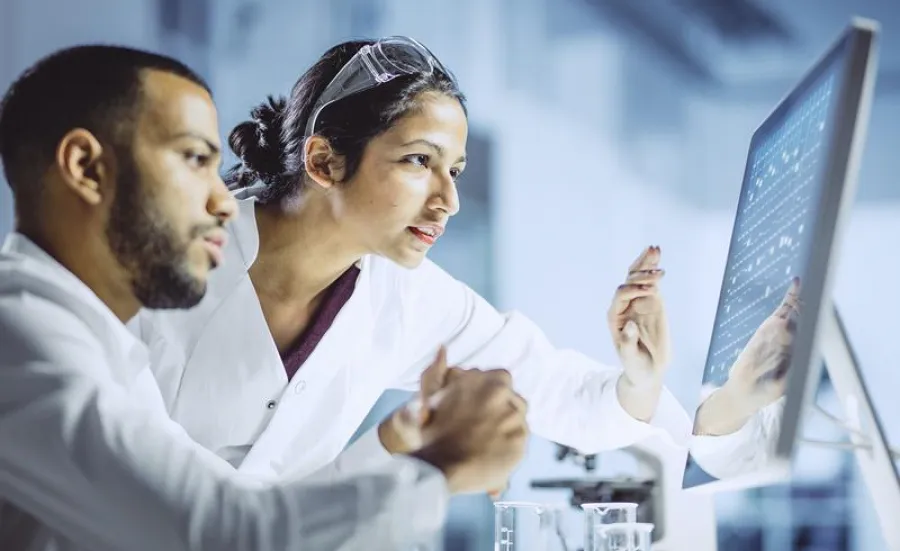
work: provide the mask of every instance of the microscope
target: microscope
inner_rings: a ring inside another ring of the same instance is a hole
[[[637,461],[640,473],[633,475],[604,478],[593,475],[598,463],[598,455],[584,455],[569,447],[557,444],[556,460],[561,462],[568,461],[585,468],[586,476],[582,478],[556,479],[540,479],[531,481],[531,487],[537,489],[568,489],[573,492],[569,503],[578,510],[583,503],[602,503],[625,502],[638,504],[637,521],[655,524],[652,541],[656,542],[664,537],[666,532],[663,495],[664,466],[658,456],[636,446],[630,446],[614,453],[627,453]]]

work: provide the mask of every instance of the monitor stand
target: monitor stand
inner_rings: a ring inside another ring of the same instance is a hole
[[[826,369],[844,412],[844,419],[839,419],[815,404],[818,412],[839,425],[848,433],[850,442],[826,442],[811,440],[801,440],[806,444],[838,448],[852,449],[864,482],[869,491],[888,551],[900,551],[900,479],[894,464],[897,453],[889,447],[862,379],[857,359],[854,354],[846,331],[836,307],[832,307],[823,314],[819,336],[819,344]],[[814,392],[807,395],[815,396]]]

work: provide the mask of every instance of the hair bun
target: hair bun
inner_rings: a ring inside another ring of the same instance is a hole
[[[282,130],[285,98],[274,98],[270,96],[267,101],[255,107],[251,112],[251,120],[245,121],[236,126],[229,136],[229,147],[240,159],[244,170],[254,173],[256,177],[267,183],[277,180],[285,171],[282,149]]]

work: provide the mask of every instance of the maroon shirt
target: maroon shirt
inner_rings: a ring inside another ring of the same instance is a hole
[[[336,316],[352,295],[355,288],[355,284],[360,270],[356,266],[352,266],[327,288],[322,301],[307,327],[282,358],[289,381],[309,357],[333,323]]]

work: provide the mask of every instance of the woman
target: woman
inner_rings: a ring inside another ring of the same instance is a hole
[[[206,298],[190,313],[144,312],[133,325],[152,349],[154,368],[172,415],[198,441],[249,472],[305,474],[334,460],[386,388],[417,389],[420,375],[444,344],[451,364],[467,367],[504,368],[511,372],[516,390],[529,401],[529,422],[532,432],[590,454],[626,446],[653,434],[668,432],[681,440],[691,433],[687,415],[662,384],[668,357],[668,333],[657,285],[661,276],[658,248],[649,247],[634,264],[625,283],[618,289],[608,319],[625,370],[604,366],[576,352],[554,348],[534,324],[518,313],[500,314],[482,298],[425,258],[459,207],[455,181],[465,168],[467,121],[464,98],[451,74],[420,43],[401,37],[376,42],[346,42],[331,49],[299,79],[288,99],[272,99],[252,110],[252,120],[236,126],[228,142],[241,161],[226,178],[240,199],[240,219],[232,225],[222,267],[212,275]],[[414,438],[387,421],[342,457],[349,466],[413,446]]]

